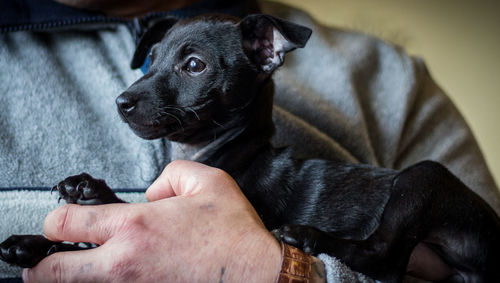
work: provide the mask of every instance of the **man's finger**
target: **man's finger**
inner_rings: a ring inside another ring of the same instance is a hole
[[[99,250],[106,247],[99,247],[95,249],[69,252],[61,252],[50,255],[32,268],[23,270],[23,281],[26,282],[107,282],[106,278],[96,278],[94,276],[107,274],[106,270],[102,270],[108,265],[104,264],[110,260],[102,257],[103,252],[99,253]]]
[[[150,201],[154,201],[175,196],[187,196],[196,194],[203,190],[210,190],[222,187],[223,182],[234,182],[231,177],[221,170],[199,163],[190,161],[178,160],[172,162],[164,169],[162,173],[148,189],[146,192],[146,198]]]
[[[123,204],[116,204],[92,206],[85,206],[70,204],[58,208],[50,212],[45,219],[44,226],[44,233],[50,240],[57,241],[86,242],[90,242],[102,244],[112,237],[117,229],[126,221],[127,214]],[[123,210],[122,212],[116,210]]]

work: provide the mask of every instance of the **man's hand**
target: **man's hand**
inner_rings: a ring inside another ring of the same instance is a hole
[[[89,242],[100,244],[98,248],[83,251],[54,253],[42,261],[36,267],[23,271],[23,279],[28,282],[179,282],[235,282],[274,282],[280,270],[280,246],[267,230],[232,178],[224,172],[198,163],[183,161],[176,161],[167,166],[162,174],[147,190],[146,195],[150,202],[134,204],[115,204],[91,206],[65,205],[53,211],[47,216],[44,226],[45,234],[49,239],[58,241]]]

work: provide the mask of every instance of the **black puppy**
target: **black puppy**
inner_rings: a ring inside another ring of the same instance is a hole
[[[305,45],[312,31],[307,28],[266,15],[253,15],[240,20],[223,16],[205,16],[190,20],[165,19],[152,26],[140,41],[131,66],[138,68],[150,53],[151,66],[147,73],[116,99],[119,113],[137,135],[146,139],[166,137],[172,142],[172,159],[190,159],[223,169],[233,176],[266,225],[279,238],[312,254],[326,253],[339,258],[353,269],[382,281],[400,281],[410,265],[420,272],[413,274],[423,278],[459,282],[500,282],[500,270],[496,261],[500,253],[500,220],[488,205],[440,164],[428,160],[401,171],[315,159],[299,160],[293,158],[291,150],[273,148],[269,141],[275,129],[272,121],[273,85],[270,76],[283,62],[285,53]],[[56,187],[61,197],[71,203],[89,204],[121,202],[103,181],[82,174],[67,178]],[[26,259],[34,254],[38,260],[55,251],[79,248],[49,241],[41,236],[14,236],[1,244],[1,258],[17,265],[31,266],[37,263]],[[431,254],[432,261],[426,263],[416,260],[423,253]],[[426,271],[441,267],[430,278]]]

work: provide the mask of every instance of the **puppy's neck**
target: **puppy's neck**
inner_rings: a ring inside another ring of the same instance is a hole
[[[272,120],[272,112],[274,85],[272,80],[268,79],[259,89],[253,100],[246,111],[248,122],[241,126],[230,128],[219,135],[216,139],[198,144],[191,144],[175,142],[171,142],[171,160],[188,160],[204,162],[210,159],[223,147],[232,141],[241,140],[236,144],[257,143],[264,143],[268,142],[274,132],[274,124]],[[240,154],[246,154],[243,148]]]
[[[274,133],[275,129],[272,118],[274,87],[274,83],[271,78],[268,77],[263,83],[249,107],[248,110],[249,115],[248,119],[248,123],[245,130],[244,135],[248,138],[252,139],[256,138],[260,140],[269,140]]]
[[[171,142],[171,160],[190,160],[194,161],[203,162],[211,157],[212,154],[225,144],[238,137],[244,130],[244,128],[235,128],[225,132],[224,134],[212,141],[198,144],[190,144],[175,142]]]

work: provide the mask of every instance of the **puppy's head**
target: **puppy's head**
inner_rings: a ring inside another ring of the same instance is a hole
[[[140,67],[149,55],[150,65],[148,72],[115,100],[120,114],[139,137],[150,139],[165,137],[171,140],[186,143],[199,143],[213,139],[214,135],[235,127],[244,127],[258,108],[251,107],[263,84],[277,67],[283,64],[285,53],[305,45],[311,34],[310,29],[266,15],[252,15],[240,20],[224,16],[204,16],[189,20],[179,21],[169,18],[158,22],[149,29],[140,40],[131,64],[133,68]]]

